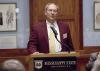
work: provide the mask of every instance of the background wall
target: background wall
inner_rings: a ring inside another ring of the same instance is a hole
[[[17,4],[17,8],[19,8],[19,13],[17,15],[17,31],[15,32],[0,32],[0,37],[12,36],[16,36],[16,44],[17,42],[16,47],[19,48],[23,48],[27,47],[27,45],[29,34],[29,0],[0,0],[0,3],[15,3]],[[93,4],[94,0],[83,0],[83,45],[86,46],[100,46],[100,39],[99,41],[100,30],[94,30],[94,22],[93,20],[94,18],[93,13],[94,15],[93,8]],[[3,45],[2,47],[0,43],[0,48],[4,48]]]
[[[16,43],[16,47],[13,47],[9,46],[11,44],[13,43],[9,43],[9,42],[10,41],[8,40],[5,40],[7,41],[6,44],[4,44],[5,42],[6,41],[4,40],[4,43],[1,41],[0,44],[0,49],[3,49],[6,47],[2,45],[2,43],[5,45],[7,44],[9,45],[7,47],[6,48],[10,48],[8,47],[12,48],[16,48],[17,47],[18,48],[26,48],[27,46],[27,44],[29,36],[29,0],[0,0],[0,3],[16,3],[17,5],[18,10],[19,8],[19,13],[17,15],[17,31],[11,32],[0,32],[0,37],[2,37],[0,38],[5,37],[3,38],[11,36],[14,37],[12,36],[16,37],[16,41],[15,39]]]
[[[94,0],[87,0],[83,0],[83,45],[86,46],[100,46],[100,30],[94,30],[94,9],[93,4]],[[97,0],[95,0],[96,2]],[[100,1],[100,0],[98,0],[99,1]]]

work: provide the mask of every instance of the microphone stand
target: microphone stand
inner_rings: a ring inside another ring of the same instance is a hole
[[[50,27],[52,30],[54,34],[56,39],[58,42],[66,47],[67,47],[68,51],[69,54],[70,52],[70,47],[69,49],[68,45],[65,44],[58,40],[57,36],[58,34],[54,27]]]

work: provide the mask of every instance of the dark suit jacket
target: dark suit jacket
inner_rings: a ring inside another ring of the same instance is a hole
[[[28,49],[29,53],[33,53],[37,51],[41,53],[49,53],[49,44],[48,39],[47,26],[45,22],[40,22],[36,24],[35,24],[32,29],[30,34],[30,38],[28,44]],[[61,45],[62,47],[62,51],[65,51],[72,50],[70,51],[74,50],[73,47],[71,38],[70,31],[68,25],[62,22],[57,22],[60,32],[60,36],[62,44],[63,43],[67,45],[65,46],[66,45]],[[67,34],[67,38],[64,38],[64,34]]]
[[[86,71],[91,71],[91,70],[93,67],[94,63],[96,60],[99,53],[100,52],[95,52],[91,54],[90,57],[90,58],[87,64],[86,65]]]

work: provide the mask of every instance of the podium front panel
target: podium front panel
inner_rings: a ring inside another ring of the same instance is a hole
[[[65,57],[36,57],[34,58],[33,56],[32,61],[32,69],[33,67],[32,71],[77,71],[77,58],[74,56],[67,56]]]

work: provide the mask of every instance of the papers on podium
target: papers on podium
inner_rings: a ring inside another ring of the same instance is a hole
[[[80,53],[78,52],[69,52],[71,53],[67,52],[58,52],[56,53],[40,53],[34,54],[34,53],[29,56],[34,57],[57,57],[61,56],[59,57],[72,56],[77,56],[75,57],[80,56]]]

